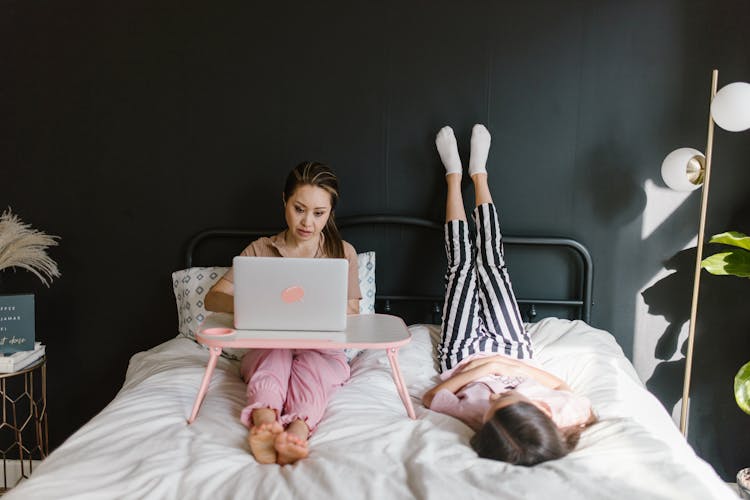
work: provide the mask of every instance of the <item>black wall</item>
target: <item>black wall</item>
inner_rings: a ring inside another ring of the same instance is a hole
[[[743,1],[561,1],[281,2],[0,1],[0,201],[38,229],[63,237],[52,253],[64,275],[47,290],[26,273],[2,272],[2,291],[37,293],[37,336],[48,344],[50,433],[56,446],[103,407],[120,388],[130,355],[176,336],[177,324],[169,273],[182,267],[182,252],[189,237],[206,226],[281,226],[280,190],[285,173],[303,158],[328,161],[340,174],[343,198],[338,215],[388,213],[441,218],[444,175],[434,148],[434,135],[445,123],[454,126],[465,160],[471,125],[482,121],[493,133],[490,182],[508,234],[571,236],[589,245],[596,263],[594,324],[613,333],[670,412],[680,395],[684,362],[677,360],[683,342],[676,337],[688,317],[694,248],[683,251],[697,232],[699,193],[693,193],[651,233],[643,235],[644,214],[659,201],[644,186],[663,186],[658,173],[663,156],[679,146],[705,147],[710,70],[720,68],[720,84],[750,79],[749,4]],[[706,276],[703,282],[691,408],[690,443],[727,479],[749,462],[749,418],[732,402],[731,379],[738,367],[750,358],[746,280]],[[750,135],[717,131],[707,233],[733,229],[749,232]],[[670,323],[667,328],[653,326],[657,319]],[[666,268],[673,274],[654,280]]]

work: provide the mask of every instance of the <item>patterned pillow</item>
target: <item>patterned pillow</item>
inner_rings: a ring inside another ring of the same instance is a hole
[[[174,292],[177,304],[178,318],[178,329],[181,336],[195,339],[196,330],[207,314],[204,303],[205,294],[227,271],[229,267],[194,267],[173,272],[172,276]]]
[[[172,278],[178,313],[178,336],[183,336],[195,341],[196,331],[208,313],[205,308],[204,299],[207,292],[227,271],[229,267],[193,267],[173,272]],[[222,352],[222,357],[235,360],[240,360],[246,349],[224,348]]]
[[[205,294],[227,271],[229,267],[194,267],[172,272],[173,287],[178,313],[178,327],[179,335],[195,340],[196,331],[207,314],[204,303]],[[360,302],[360,313],[373,313],[375,297],[375,252],[358,253],[359,281],[362,298]],[[240,359],[243,350],[224,349],[222,353],[223,356],[232,359]]]
[[[371,314],[375,312],[374,308],[375,302],[376,287],[375,276],[375,251],[369,251],[358,254],[358,261],[359,283],[362,298],[360,302],[360,314]]]

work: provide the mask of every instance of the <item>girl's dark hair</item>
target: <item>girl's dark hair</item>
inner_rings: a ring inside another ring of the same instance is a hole
[[[497,460],[519,465],[530,466],[550,460],[561,458],[573,450],[579,441],[582,430],[593,422],[593,417],[587,424],[560,428],[544,413],[532,403],[520,401],[501,408],[484,424],[471,440],[471,445],[480,457]]]
[[[331,202],[331,211],[327,223],[323,230],[324,238],[324,250],[327,257],[336,258],[345,258],[342,239],[336,225],[334,213],[339,196],[338,189],[338,180],[333,170],[323,163],[306,161],[299,164],[291,171],[287,177],[283,193],[286,202],[300,186],[307,185],[321,188],[330,194]]]

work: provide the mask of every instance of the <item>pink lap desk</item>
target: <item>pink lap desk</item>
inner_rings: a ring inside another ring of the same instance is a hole
[[[394,382],[409,417],[415,419],[415,414],[398,363],[398,349],[411,341],[411,334],[402,319],[396,316],[381,314],[352,315],[347,317],[347,329],[343,332],[248,331],[233,329],[233,315],[224,313],[213,313],[207,317],[197,334],[197,341],[208,347],[210,353],[207,367],[188,422],[189,424],[194,421],[205,397],[212,374],[223,348],[244,348],[267,349],[272,348],[323,349],[340,348],[385,349],[389,360]]]

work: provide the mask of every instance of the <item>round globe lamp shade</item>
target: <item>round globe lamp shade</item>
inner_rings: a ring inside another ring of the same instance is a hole
[[[750,129],[750,83],[742,82],[735,82],[725,86],[717,92],[711,104],[711,114],[714,121],[718,126],[727,131],[736,132],[742,131]]]
[[[691,191],[700,187],[703,182],[703,169],[705,158],[701,152],[691,148],[680,148],[667,155],[662,163],[661,172],[662,177],[666,185],[672,189],[678,191]]]

